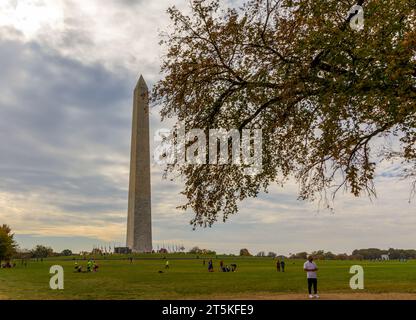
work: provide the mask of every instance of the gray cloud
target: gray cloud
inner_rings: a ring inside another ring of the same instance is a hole
[[[0,81],[0,126],[1,130],[0,147],[0,192],[16,195],[24,195],[19,199],[9,200],[14,206],[19,206],[18,201],[35,201],[20,214],[21,222],[34,223],[40,226],[75,225],[86,225],[101,220],[110,223],[114,222],[123,223],[125,207],[127,177],[115,169],[113,176],[104,173],[108,167],[127,169],[129,148],[131,101],[129,88],[134,86],[134,78],[129,71],[114,73],[99,64],[85,65],[78,61],[64,57],[50,48],[43,48],[35,42],[24,43],[17,40],[0,41],[0,59],[3,63]],[[35,207],[41,204],[48,207],[42,215]],[[119,216],[111,216],[116,212]]]
[[[0,80],[1,96],[7,99],[0,98],[0,126],[2,135],[0,147],[0,168],[3,179],[18,179],[21,188],[30,188],[40,183],[49,187],[63,186],[63,180],[56,180],[57,176],[63,179],[69,179],[68,183],[75,185],[75,178],[82,172],[81,185],[95,184],[98,191],[103,181],[93,181],[88,177],[94,174],[93,166],[108,165],[113,164],[112,156],[124,155],[128,149],[130,101],[129,89],[132,85],[129,73],[113,73],[98,65],[87,66],[73,60],[62,57],[52,52],[47,52],[35,43],[24,44],[17,41],[2,41],[0,45],[0,59],[4,64]],[[86,167],[80,166],[89,158],[96,158],[96,162]]]

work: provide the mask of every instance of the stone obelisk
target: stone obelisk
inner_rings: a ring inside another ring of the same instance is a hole
[[[151,201],[150,159],[149,132],[149,97],[148,88],[143,77],[141,75],[134,91],[133,114],[131,148],[130,178],[129,187],[128,210],[127,235],[127,246],[134,252],[143,253],[152,251]]]

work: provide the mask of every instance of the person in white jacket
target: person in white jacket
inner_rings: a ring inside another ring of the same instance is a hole
[[[318,269],[317,265],[313,262],[313,257],[309,255],[308,259],[309,260],[304,263],[304,270],[307,274],[309,298],[319,298],[317,287],[317,273]],[[312,295],[312,288],[313,286],[314,295]]]

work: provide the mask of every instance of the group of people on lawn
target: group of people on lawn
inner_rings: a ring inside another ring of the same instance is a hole
[[[281,261],[277,260],[276,264],[277,270],[278,272],[282,271],[283,273],[285,270],[285,264],[284,260]]]
[[[12,263],[9,261],[8,261],[5,263],[0,265],[1,268],[4,269],[8,269],[16,267],[16,263]]]
[[[82,273],[89,272],[98,272],[99,265],[93,260],[88,260],[86,268],[86,271],[83,271],[83,267],[76,262],[75,263],[74,272]]]
[[[319,298],[317,291],[317,276],[318,266],[312,261],[314,260],[312,256],[309,256],[306,262],[304,263],[303,268],[307,275],[307,282],[308,286],[309,298]],[[89,260],[87,263],[86,271],[83,271],[83,268],[76,261],[75,264],[74,272],[97,272],[99,267],[97,263],[93,260]],[[221,259],[220,264],[220,272],[236,272],[237,268],[237,264],[225,265]],[[285,262],[277,260],[276,265],[278,272],[285,272]],[[212,258],[208,262],[208,272],[214,272],[214,268]],[[165,269],[169,269],[169,261],[166,261]],[[202,264],[205,265],[205,259]],[[311,292],[313,288],[313,293]]]
[[[222,272],[236,272],[237,268],[237,265],[235,264],[228,265],[224,265],[224,263],[221,259],[220,263],[220,267],[219,271]],[[208,272],[214,272],[214,268],[212,259],[211,258],[208,262]],[[203,260],[203,265],[205,265],[205,260]]]
[[[309,298],[319,298],[317,287],[317,274],[318,268],[314,261],[313,256],[309,256],[303,266],[303,268],[307,275],[307,279]],[[220,261],[220,272],[235,272],[237,268],[237,264],[231,264],[231,266],[225,265],[223,261]],[[277,259],[276,266],[278,272],[285,272],[285,264],[284,260],[280,261]],[[214,268],[212,258],[208,262],[208,272],[214,272]],[[202,264],[205,265],[205,259]]]

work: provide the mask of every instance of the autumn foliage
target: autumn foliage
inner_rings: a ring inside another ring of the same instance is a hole
[[[210,227],[222,214],[223,220],[238,211],[238,202],[248,197],[256,197],[261,190],[267,190],[272,183],[284,184],[290,179],[297,181],[300,187],[299,197],[303,200],[329,199],[341,189],[358,196],[362,195],[375,196],[375,170],[385,161],[393,159],[401,163],[401,174],[414,181],[416,174],[416,105],[416,8],[414,0],[346,0],[338,1],[316,0],[251,0],[241,8],[224,9],[220,1],[193,1],[191,15],[185,15],[173,7],[169,11],[173,26],[164,39],[164,45],[167,50],[162,66],[163,78],[153,89],[153,102],[162,105],[162,118],[172,117],[185,122],[188,129],[233,128],[261,128],[263,132],[263,173],[253,177],[244,175],[242,167],[231,165],[212,166],[208,165],[193,166],[177,164],[170,165],[167,169],[178,173],[185,179],[184,193],[188,200],[182,209],[191,209],[196,214],[191,224]],[[362,5],[365,13],[365,27],[360,31],[351,30],[349,22],[355,15],[347,13],[354,4]]]

